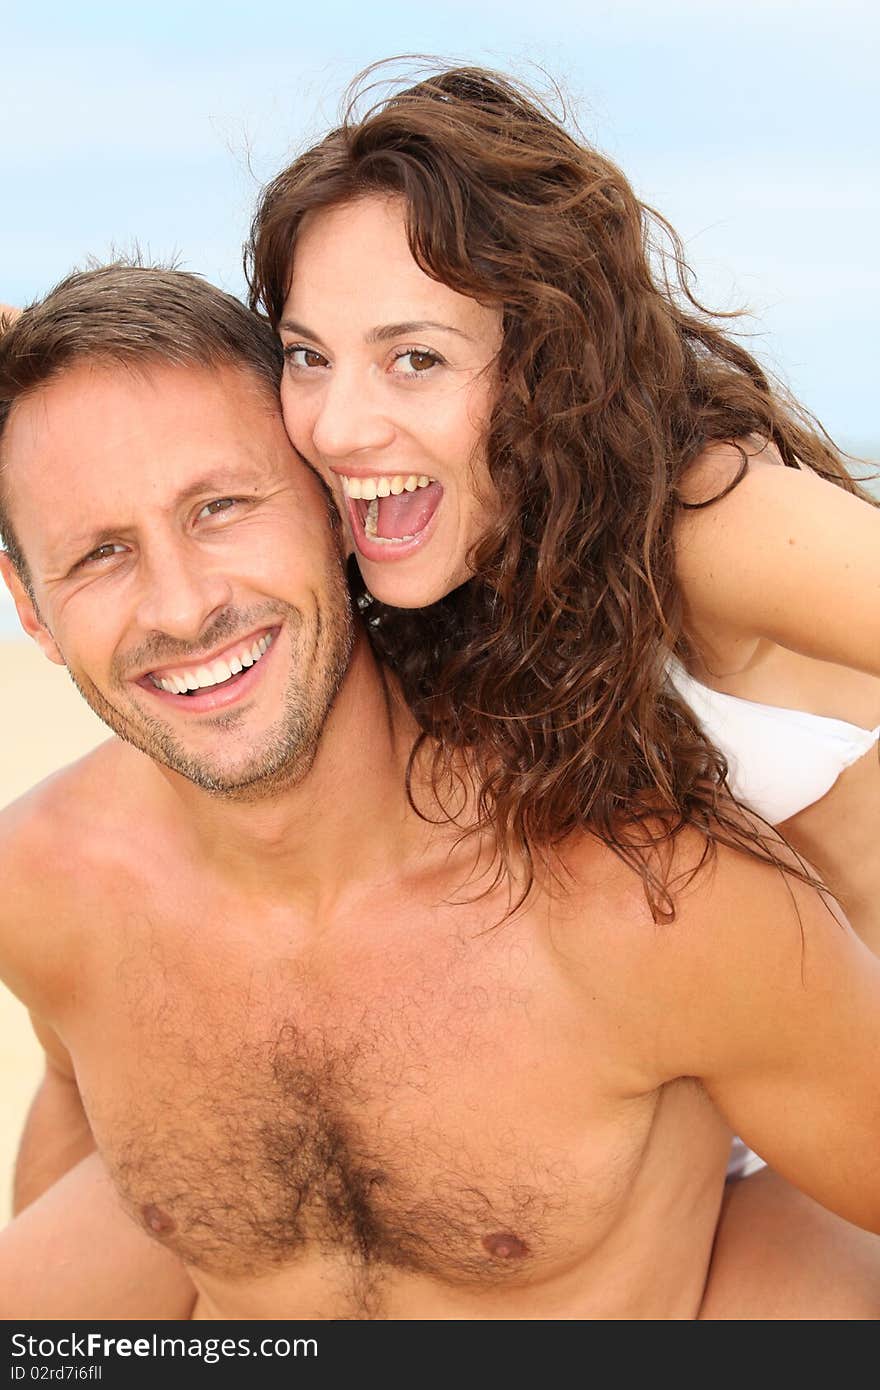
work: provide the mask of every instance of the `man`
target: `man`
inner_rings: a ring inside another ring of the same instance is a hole
[[[546,882],[511,916],[507,883],[486,889],[495,848],[434,817],[419,765],[412,780],[419,816],[407,800],[405,771],[416,728],[349,611],[340,553],[322,486],[291,452],[277,408],[278,351],[269,331],[232,299],[181,273],[113,267],[72,277],[16,323],[0,346],[0,474],[5,574],[26,631],[70,676],[117,737],[3,813],[0,951],[5,979],[30,1008],[49,1063],[23,1142],[18,1206],[46,1192],[22,1218],[25,1243],[46,1239],[40,1203],[82,1195],[72,1226],[89,1270],[88,1225],[112,1207],[92,1150],[96,1148],[130,1219],[112,1227],[126,1271],[143,1257],[144,1313],[187,1313],[193,1281],[196,1318],[670,1318],[723,1315],[703,1302],[732,1126],[803,1188],[852,1222],[880,1229],[876,1166],[880,965],[811,893],[768,868],[725,851],[680,894],[676,923],[657,929],[629,870],[586,835],[559,849],[565,895]],[[702,846],[681,843],[681,870],[694,866]],[[856,1296],[839,1316],[870,1316]]]

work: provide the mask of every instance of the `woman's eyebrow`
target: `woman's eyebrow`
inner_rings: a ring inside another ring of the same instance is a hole
[[[469,335],[453,325],[431,320],[411,320],[379,326],[371,329],[365,336],[365,341],[375,343],[413,334],[428,329],[438,330],[455,334],[467,340],[472,341]],[[321,337],[305,325],[289,318],[283,318],[278,328],[304,337],[321,345]]]
[[[315,333],[306,326],[290,318],[283,318],[278,325],[279,330],[284,330],[305,338],[317,343],[321,343],[320,336]]]
[[[430,320],[414,320],[385,325],[371,329],[366,336],[368,342],[378,342],[398,337],[411,335],[426,329],[430,329],[453,333],[470,341],[469,335],[452,325]]]

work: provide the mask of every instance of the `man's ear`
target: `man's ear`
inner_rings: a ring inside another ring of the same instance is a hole
[[[14,602],[21,625],[27,635],[33,639],[50,661],[60,665],[66,665],[64,659],[51,634],[42,621],[33,600],[27,591],[8,554],[0,550],[0,572]]]

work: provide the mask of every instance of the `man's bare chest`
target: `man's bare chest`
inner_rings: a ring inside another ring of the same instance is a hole
[[[463,1281],[513,1277],[575,1254],[628,1190],[650,1128],[653,1100],[624,1101],[615,1091],[609,1015],[601,1000],[591,1017],[576,1005],[555,965],[530,941],[528,927],[508,923],[489,937],[437,914],[392,923],[375,913],[308,950],[274,924],[262,933],[244,919],[217,911],[213,918],[168,924],[147,913],[126,932],[115,960],[108,954],[98,1010],[76,1030],[78,1076],[96,1136],[131,1214],[196,1268],[234,1276],[277,1268],[329,1249],[362,1267],[381,1265]]]

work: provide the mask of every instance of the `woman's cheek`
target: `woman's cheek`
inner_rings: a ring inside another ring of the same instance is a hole
[[[281,398],[282,414],[286,431],[291,442],[298,451],[305,456],[309,455],[308,441],[310,434],[309,422],[301,399],[292,398],[282,379],[281,390]]]

